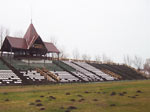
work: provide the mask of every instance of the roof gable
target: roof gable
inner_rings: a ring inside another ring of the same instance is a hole
[[[37,47],[38,49],[38,46],[42,46],[40,47],[43,48],[48,49],[46,48],[44,43],[40,37],[40,35],[37,39],[32,42],[30,48],[36,48]]]
[[[27,31],[24,36],[25,41],[26,40],[27,47],[29,50],[30,47],[33,43],[39,36],[34,27],[32,23],[31,23],[27,30]]]
[[[47,47],[48,52],[53,52],[51,53],[55,52],[56,53],[60,53],[60,52],[55,46],[53,43],[44,42],[46,49]]]
[[[7,39],[9,42],[12,48],[13,46],[13,48],[26,49],[27,47],[27,45],[25,39],[21,38],[19,38],[7,36],[5,39]],[[3,44],[5,44],[4,42]]]

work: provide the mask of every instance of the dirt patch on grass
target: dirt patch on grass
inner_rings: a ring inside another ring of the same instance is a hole
[[[142,91],[141,90],[137,90],[136,93],[142,93]]]
[[[35,102],[41,102],[41,100],[37,99],[39,100],[35,100]]]
[[[111,107],[116,106],[116,104],[110,104]]]
[[[81,95],[76,95],[79,97],[84,97]]]
[[[32,102],[30,103],[28,104],[30,105],[34,105],[36,104]]]
[[[6,102],[11,100],[8,99],[3,100],[6,101]]]
[[[116,95],[116,92],[113,92],[109,95],[112,96]]]
[[[84,98],[80,99],[79,98],[78,102],[81,102],[85,100]]]
[[[49,96],[49,98],[55,100],[56,98],[57,97],[51,96]]]
[[[98,99],[93,99],[93,101],[98,101]]]
[[[39,103],[37,104],[35,105],[37,106],[43,106],[43,104]]]
[[[70,101],[75,102],[77,100],[74,99],[70,99]]]
[[[66,95],[70,95],[69,91],[68,93],[67,91]]]
[[[40,108],[41,111],[46,109],[44,108]]]

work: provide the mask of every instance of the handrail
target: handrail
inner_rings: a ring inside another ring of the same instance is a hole
[[[55,81],[60,82],[60,78],[51,72],[49,71],[45,68],[41,69],[44,70],[42,71],[48,74],[46,75],[48,75],[55,80]]]
[[[111,75],[111,76],[116,78],[120,80],[122,79],[122,76],[121,76],[110,71],[105,69],[101,69],[103,72],[108,74]]]
[[[51,77],[44,72],[39,68],[36,68],[37,73],[38,72],[46,78],[47,80],[52,82],[52,81]]]

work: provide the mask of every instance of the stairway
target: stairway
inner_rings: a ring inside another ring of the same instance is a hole
[[[27,80],[23,75],[22,73],[21,73],[14,67],[6,61],[1,57],[0,58],[5,65],[11,70],[22,80],[22,84],[28,85],[33,83],[32,82],[31,80]]]

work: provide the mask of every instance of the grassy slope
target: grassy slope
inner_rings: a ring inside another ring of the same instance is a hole
[[[70,111],[73,112],[149,112],[150,110],[150,80],[145,80],[147,81],[115,82],[98,83],[86,84],[74,84],[52,85],[30,86],[6,86],[0,87],[0,112],[40,112],[38,111],[45,112],[65,112],[69,106],[74,106],[78,108]],[[37,102],[34,101],[37,100],[41,100],[42,105],[44,106],[36,106]],[[121,93],[123,92],[127,92],[128,93],[123,96],[121,96],[117,93]],[[117,94],[113,96],[109,96],[112,92],[116,92]],[[134,95],[139,95],[135,98],[127,97],[130,96],[136,96]],[[138,93],[135,91],[139,90],[143,92],[142,93]],[[52,96],[56,98],[56,99],[49,98],[49,96]],[[79,102],[81,98],[86,99],[83,101]],[[111,104],[115,104],[117,106],[110,106]],[[71,95],[66,95],[67,91]],[[93,101],[93,99],[97,99],[99,101]],[[45,108],[45,110],[40,110],[40,108]],[[78,95],[82,95],[84,97],[79,97]],[[75,99],[75,101],[70,101],[71,99]],[[30,105],[30,103],[34,103],[34,105]],[[60,107],[64,107],[64,109],[60,109]],[[90,93],[85,93],[85,91],[87,91]],[[10,101],[5,101],[7,99]],[[40,97],[43,96],[45,97]]]

